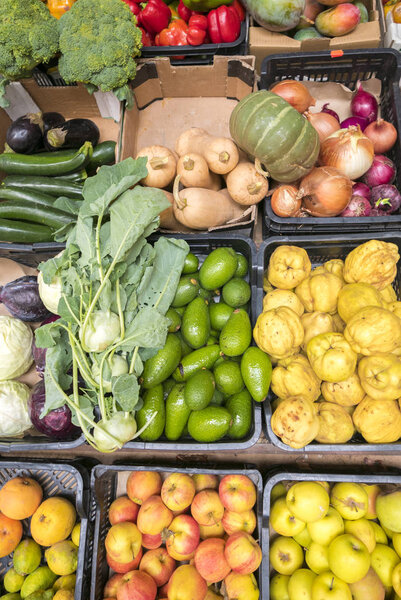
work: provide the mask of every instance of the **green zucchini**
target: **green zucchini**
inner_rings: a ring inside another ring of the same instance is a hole
[[[80,170],[69,174],[65,174],[57,178],[59,179],[66,180],[71,182],[80,183],[84,183],[88,176],[86,170],[82,169]]]
[[[71,182],[67,182],[60,178],[40,176],[16,176],[7,176],[3,182],[4,185],[8,188],[27,190],[27,189],[57,197],[64,196],[75,199],[82,199],[82,185]]]
[[[21,201],[17,203],[11,202],[4,202],[0,203],[0,219],[12,219],[41,224],[56,230],[72,222],[73,220],[71,215],[55,208],[50,209],[50,208],[37,203],[33,203]]]
[[[15,202],[24,201],[22,202],[36,203],[46,207],[53,208],[55,198],[49,195],[27,189],[25,190],[18,189],[8,188],[2,185],[0,188],[0,200],[17,201]]]
[[[97,168],[104,165],[110,164],[115,162],[115,158],[116,142],[112,141],[106,141],[99,144],[94,148],[93,152],[92,157],[87,166],[88,172],[96,171]]]
[[[23,243],[36,243],[53,241],[53,234],[51,229],[46,226],[33,223],[26,223],[18,221],[14,221],[0,218],[0,241],[6,242]]]
[[[0,170],[8,174],[19,175],[32,175],[59,176],[76,171],[84,167],[89,161],[92,155],[92,143],[86,142],[78,151],[74,150],[68,153],[65,151],[50,153],[41,153],[32,155],[28,155],[13,153],[4,153],[0,155]]]

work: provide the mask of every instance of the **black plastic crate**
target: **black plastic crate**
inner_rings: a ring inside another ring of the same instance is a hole
[[[377,239],[396,244],[401,252],[401,232],[384,232],[378,235],[372,233],[329,236],[279,237],[272,237],[267,241],[263,242],[259,250],[258,259],[258,282],[257,315],[261,314],[263,305],[263,276],[271,255],[277,247],[284,245],[292,245],[304,248],[307,252],[312,264],[312,268],[319,266],[325,261],[337,258],[344,259],[349,252],[357,246],[370,240]],[[269,398],[263,403],[264,411],[263,429],[270,442],[281,450],[305,454],[312,452],[323,453],[350,452],[399,453],[401,446],[401,438],[398,442],[385,444],[368,444],[359,433],[354,434],[353,438],[345,444],[322,444],[314,441],[301,449],[295,449],[282,442],[280,438],[276,436],[271,427],[271,419],[272,413],[270,401],[274,399],[274,395],[270,391]],[[399,300],[401,299],[401,259],[397,266],[397,275],[393,285]]]
[[[270,55],[263,60],[259,89],[269,89],[275,82],[290,78],[302,81],[331,82],[340,83],[355,91],[357,80],[365,81],[375,77],[381,80],[382,87],[380,101],[381,117],[395,125],[400,137],[401,133],[401,96],[399,86],[401,71],[401,60],[399,52],[386,48],[372,49],[345,50],[338,53],[326,51],[308,53]],[[263,228],[264,236],[277,233],[302,235],[308,233],[331,233],[339,231],[355,232],[370,231],[385,231],[399,228],[401,224],[401,214],[377,217],[296,217],[282,218],[275,215],[271,208],[270,200],[266,199],[263,204]],[[395,184],[401,191],[401,141],[399,137],[391,151],[386,154],[394,161],[397,168]]]
[[[77,516],[81,521],[80,541],[78,555],[78,563],[76,575],[75,600],[81,600],[89,595],[89,586],[90,582],[88,574],[92,561],[92,552],[90,548],[89,537],[88,511],[89,501],[89,475],[83,467],[66,464],[33,462],[14,462],[0,461],[0,487],[9,480],[15,477],[24,476],[35,479],[41,486],[44,493],[43,498],[44,500],[52,496],[59,495],[70,500],[76,508]],[[0,558],[0,576],[4,577],[5,572],[12,566],[12,555]],[[24,524],[24,536],[29,535],[28,520]]]
[[[279,483],[286,482],[293,483],[301,481],[324,481],[333,484],[341,482],[345,482],[364,483],[370,485],[375,484],[388,486],[391,490],[401,486],[401,476],[389,474],[386,475],[364,474],[359,470],[352,474],[344,474],[321,472],[310,473],[292,472],[287,472],[281,471],[269,476],[265,485],[263,495],[263,519],[262,546],[263,556],[269,557],[270,539],[269,521],[271,505],[271,493],[274,486]],[[263,600],[270,600],[269,584],[270,574],[270,565],[268,557],[262,564],[262,585],[264,593]]]
[[[128,474],[134,471],[157,471],[161,473],[163,479],[170,473],[178,472],[190,475],[202,473],[222,476],[239,473],[247,475],[255,484],[257,491],[257,501],[254,508],[257,518],[257,526],[254,534],[255,538],[260,540],[262,536],[262,502],[263,488],[262,475],[258,470],[250,468],[232,469],[191,468],[155,466],[100,465],[93,468],[91,478],[92,507],[96,505],[96,514],[94,526],[93,545],[93,556],[97,558],[92,562],[90,593],[89,600],[103,600],[103,588],[109,577],[109,569],[106,561],[105,540],[110,524],[108,520],[108,510],[111,504],[116,497],[119,472]],[[262,566],[254,574],[258,582],[260,593],[260,599],[265,598],[262,588]],[[267,560],[263,551],[262,565]]]

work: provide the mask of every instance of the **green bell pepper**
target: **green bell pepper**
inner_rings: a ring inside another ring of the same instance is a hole
[[[218,7],[222,5],[227,5],[232,3],[232,0],[183,0],[183,4],[191,10],[199,12],[207,12]]]

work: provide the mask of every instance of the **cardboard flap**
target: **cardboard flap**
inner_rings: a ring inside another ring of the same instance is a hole
[[[6,97],[10,104],[10,106],[4,109],[7,114],[12,121],[28,113],[36,113],[40,110],[37,104],[33,100],[29,93],[25,90],[21,83],[17,82],[12,82],[6,86]]]
[[[318,38],[308,39],[302,40],[301,45],[301,51],[304,52],[316,51],[329,50],[330,46],[330,38]]]

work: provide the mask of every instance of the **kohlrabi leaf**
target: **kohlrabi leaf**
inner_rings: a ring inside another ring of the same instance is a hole
[[[60,338],[61,330],[59,326],[56,321],[47,324],[40,327],[35,330],[35,343],[38,348],[50,348],[56,345]]]
[[[127,328],[125,334],[125,339],[119,346],[119,351],[131,351],[136,347],[161,348],[165,344],[169,320],[160,314],[156,309],[150,308],[145,308],[138,312]]]
[[[93,404],[88,396],[84,395],[78,395],[79,408],[88,418],[93,419],[94,415],[94,409]],[[70,395],[71,404],[69,404],[71,412],[71,419],[73,424],[79,427],[80,425],[79,421],[77,417],[77,414],[72,405],[76,403],[73,395]],[[84,423],[87,424],[84,419]]]
[[[68,373],[72,364],[72,354],[70,345],[66,342],[66,332],[62,331],[57,345],[49,348],[46,353],[46,363],[44,379],[45,383],[46,397],[45,404],[40,417],[44,417],[51,410],[62,407],[66,403],[64,395],[60,389],[65,391],[71,386],[72,378]]]
[[[78,265],[82,268],[95,260],[96,256],[94,221],[92,217],[83,217],[78,215],[76,227],[76,243],[80,249],[81,255],[78,261]]]
[[[82,202],[81,200],[77,200],[62,196],[57,198],[53,204],[54,207],[64,211],[73,215],[78,215]]]
[[[120,406],[123,411],[130,412],[136,410],[139,398],[139,386],[137,378],[134,374],[125,374],[112,378],[112,389],[113,397]]]

